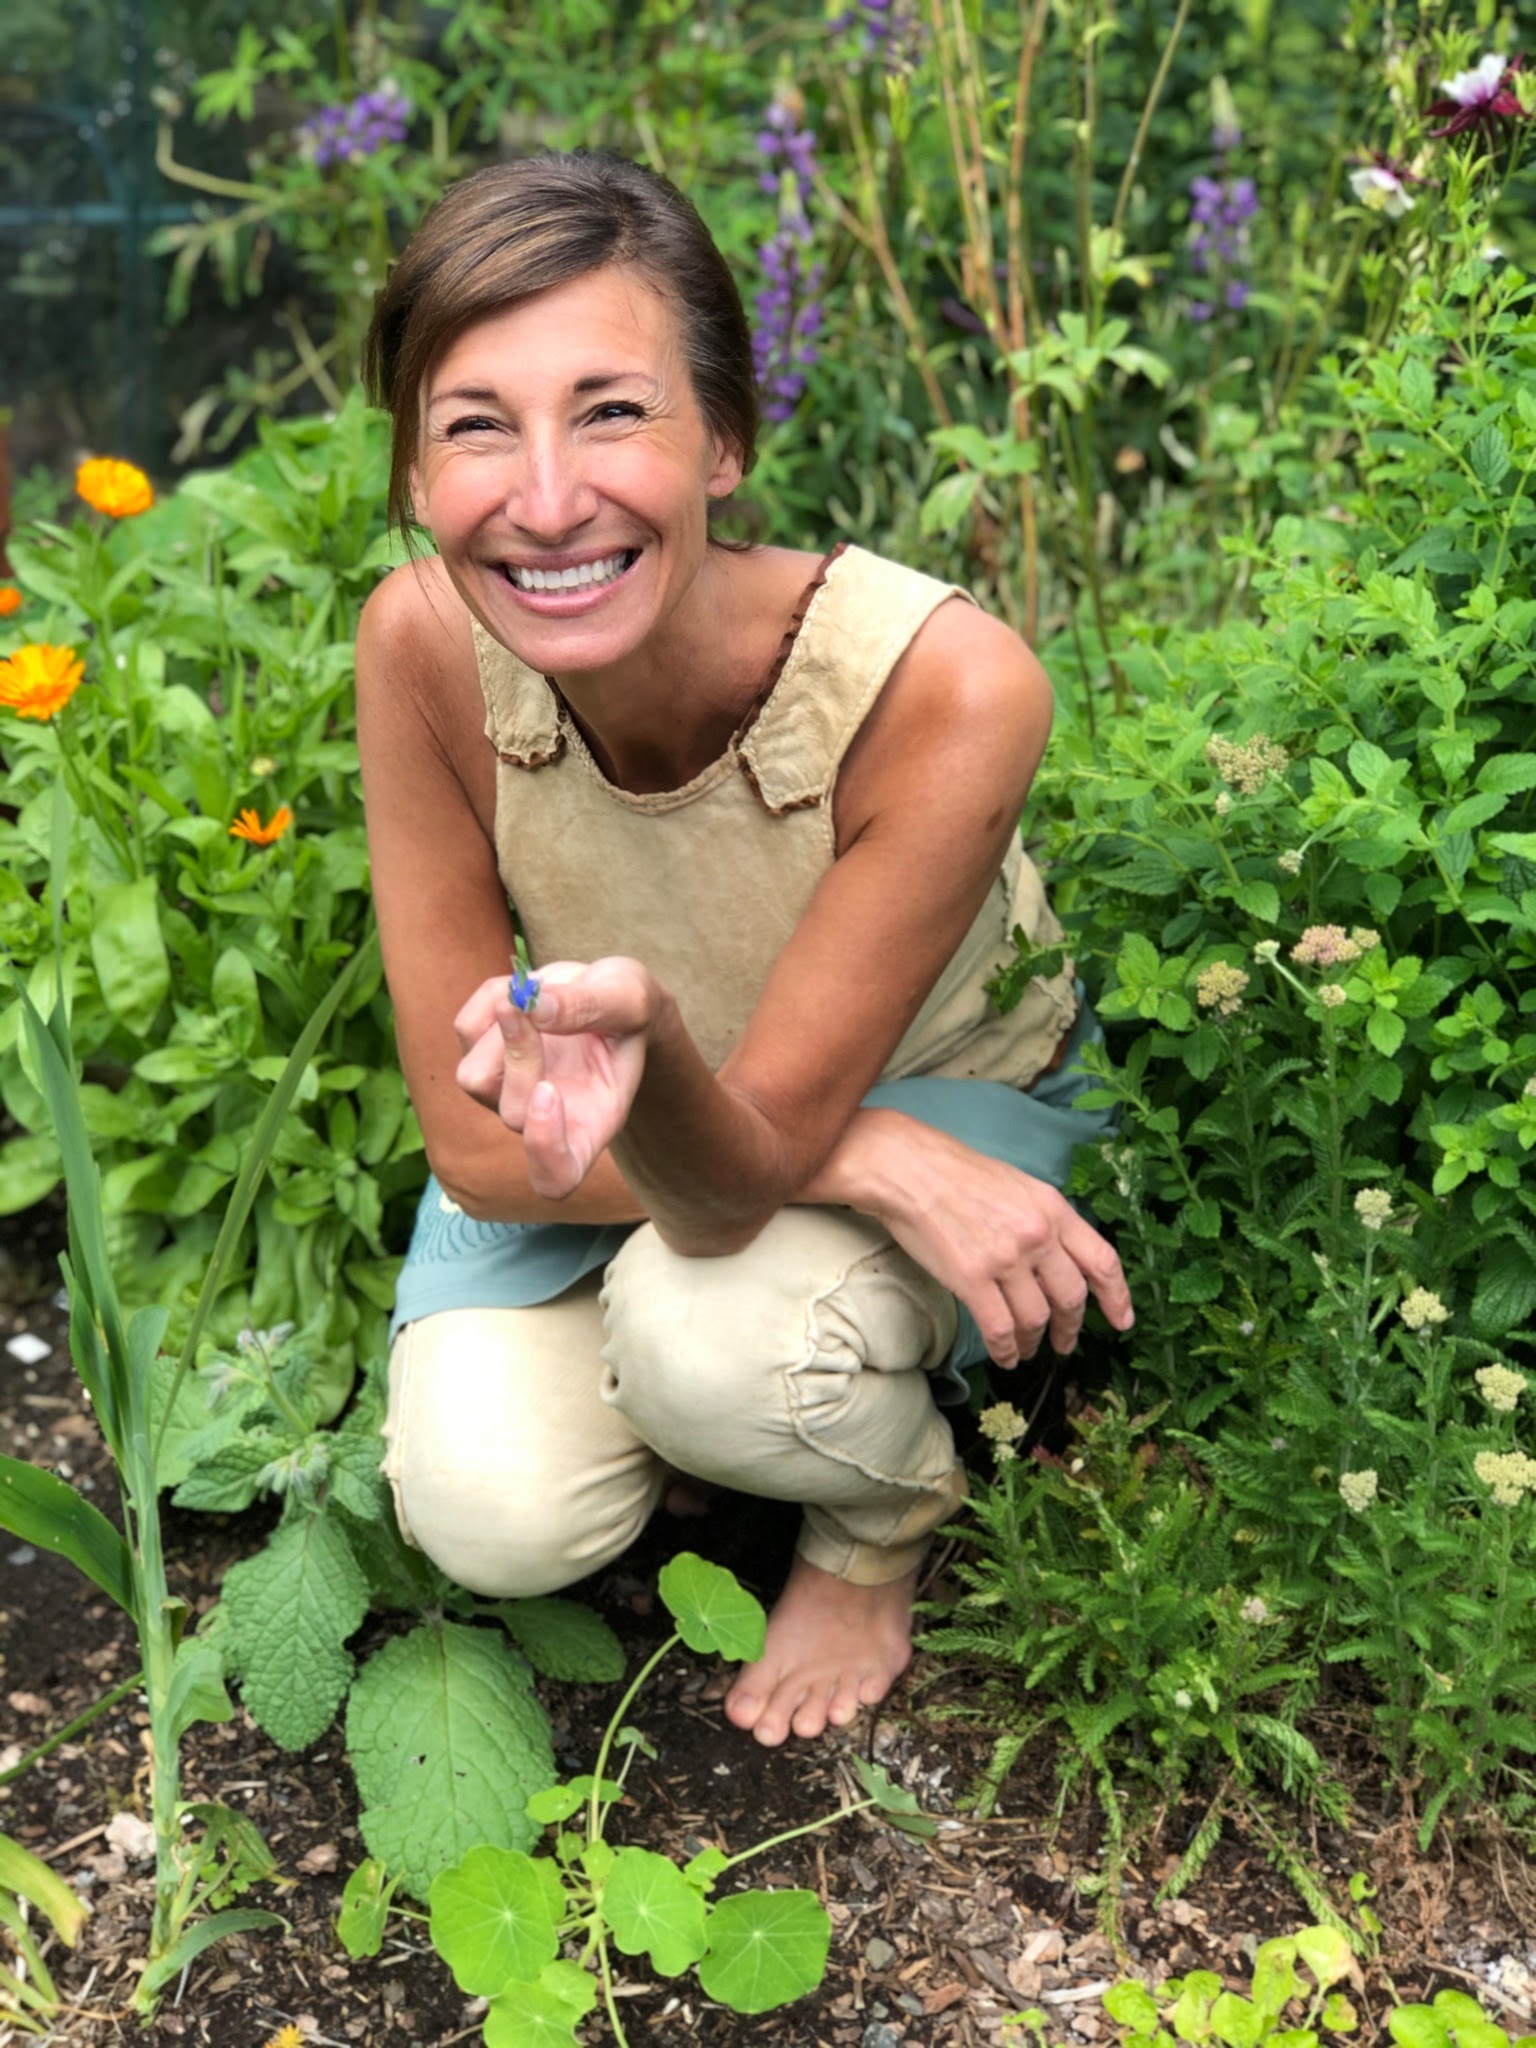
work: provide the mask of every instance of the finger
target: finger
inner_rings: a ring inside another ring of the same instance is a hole
[[[531,1090],[522,1127],[530,1182],[535,1193],[557,1201],[571,1193],[583,1181],[591,1161],[580,1157],[568,1129],[564,1103],[559,1090],[546,1080],[540,1080]]]
[[[1016,1341],[1021,1359],[1033,1359],[1051,1322],[1051,1307],[1031,1268],[1021,1268],[1002,1281],[1000,1291],[1014,1320]]]
[[[492,1021],[466,1050],[455,1071],[455,1077],[459,1086],[488,1109],[498,1111],[505,1068],[505,1042],[500,1028]]]
[[[1135,1321],[1134,1308],[1119,1257],[1106,1239],[1073,1210],[1061,1229],[1060,1240],[1062,1248],[1078,1267],[1110,1324],[1117,1330],[1128,1331]]]
[[[501,1002],[497,1012],[497,1028],[500,1036],[502,1057],[499,1095],[495,1105],[502,1119],[512,1130],[523,1130],[529,1096],[534,1088],[546,1076],[543,1044],[539,1031],[509,1003]]]
[[[1035,1262],[1035,1277],[1050,1307],[1049,1337],[1052,1348],[1059,1354],[1066,1355],[1076,1348],[1089,1296],[1088,1282],[1077,1264],[1059,1247],[1053,1247]]]
[[[1017,1318],[1001,1288],[995,1282],[973,1292],[965,1292],[961,1297],[974,1319],[991,1362],[1004,1370],[1011,1370],[1018,1364],[1020,1356]]]
[[[610,1037],[627,1036],[646,1031],[654,1020],[657,988],[648,970],[637,960],[616,956],[572,969],[574,963],[556,963],[541,971],[539,995],[533,1013],[540,1030],[559,1034],[591,1032]]]
[[[461,1007],[452,1023],[463,1053],[469,1053],[495,1021],[495,1008],[497,996],[505,993],[505,978],[497,977],[481,983]]]

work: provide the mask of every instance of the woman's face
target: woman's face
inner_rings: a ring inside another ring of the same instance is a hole
[[[644,646],[692,584],[707,551],[707,499],[727,494],[741,478],[740,461],[711,435],[695,400],[672,308],[632,270],[610,265],[471,326],[448,347],[425,384],[419,454],[411,478],[416,515],[432,533],[448,573],[470,610],[495,637],[540,672],[566,675],[609,668]]]

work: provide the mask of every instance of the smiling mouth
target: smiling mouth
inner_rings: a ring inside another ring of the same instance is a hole
[[[507,563],[500,564],[503,577],[519,592],[530,594],[542,592],[570,592],[604,587],[618,581],[638,560],[641,549],[620,549],[605,558],[560,569],[542,569]]]

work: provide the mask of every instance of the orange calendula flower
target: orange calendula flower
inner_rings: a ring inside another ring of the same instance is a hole
[[[154,490],[147,475],[133,464],[114,458],[93,458],[82,463],[76,471],[75,491],[91,507],[115,519],[134,516],[149,510],[154,502]]]
[[[293,813],[287,805],[278,808],[268,823],[263,825],[255,808],[243,808],[229,828],[229,834],[256,846],[263,847],[272,845],[288,831],[293,822]]]
[[[24,601],[21,591],[14,586],[0,584],[0,618],[11,616],[20,609]]]
[[[301,2029],[296,2025],[284,2025],[264,2044],[264,2048],[307,2048],[306,2039]]]
[[[9,708],[21,717],[49,721],[66,705],[82,680],[84,664],[74,648],[31,643],[18,649],[7,659],[0,662],[0,707]]]

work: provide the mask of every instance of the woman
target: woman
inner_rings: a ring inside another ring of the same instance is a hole
[[[1013,634],[947,587],[852,548],[828,557],[712,543],[707,516],[751,464],[756,417],[749,334],[731,277],[693,210],[666,182],[615,157],[549,156],[490,168],[450,191],[419,231],[381,294],[369,347],[372,386],[395,420],[392,516],[427,528],[438,554],[393,572],[366,605],[357,648],[360,732],[374,883],[402,1061],[434,1174],[400,1286],[385,1458],[404,1532],[452,1576],[485,1594],[536,1594],[573,1581],[621,1551],[654,1509],[667,1469],[805,1505],[804,1534],[761,1659],[735,1678],[726,1712],[765,1744],[817,1733],[883,1696],[907,1660],[910,1603],[924,1544],[964,1491],[939,1395],[961,1391],[960,1366],[1073,1348],[1090,1290],[1121,1329],[1132,1315],[1115,1253],[1057,1192],[1073,1145],[1102,1126],[1070,1105],[1082,1019],[1069,974],[1035,983],[1006,1018],[984,996],[1017,921],[1046,943],[1060,935],[1018,842],[1017,818],[1049,732],[1051,693],[1038,664]],[[516,940],[510,898],[535,976],[507,975]]]

